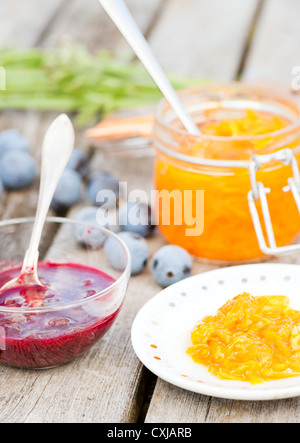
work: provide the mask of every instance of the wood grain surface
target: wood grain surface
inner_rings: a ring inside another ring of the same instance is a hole
[[[221,0],[189,0],[188,7],[186,0],[172,0],[159,18],[150,38],[150,42],[156,55],[162,64],[168,71],[184,75],[189,75],[210,80],[221,81],[231,81],[236,76],[247,40],[249,31],[259,3],[257,0],[229,0],[225,1]]]
[[[114,326],[97,346],[83,357],[64,367],[38,372],[22,371],[0,366],[0,422],[87,422],[128,423],[142,421],[149,423],[189,423],[300,422],[299,399],[270,402],[241,402],[215,399],[191,393],[175,387],[153,376],[144,368],[135,355],[130,342],[130,330],[133,319],[142,305],[160,290],[148,269],[139,276],[131,279],[124,307]],[[299,16],[299,2],[295,0],[209,0],[128,0],[128,4],[164,68],[169,72],[221,81],[235,80],[237,76],[253,80],[269,79],[289,83],[290,68],[295,64],[300,64],[299,53],[300,38],[297,20]],[[11,46],[28,47],[33,46],[52,47],[65,40],[85,44],[92,52],[103,48],[128,50],[128,46],[95,0],[51,0],[51,2],[2,0],[0,6],[1,22],[0,47]],[[110,170],[123,181],[127,181],[130,189],[144,189],[149,193],[152,188],[153,155],[145,153],[139,157],[117,156],[109,151],[91,150],[82,131],[77,131],[76,144],[91,154],[92,170]],[[0,129],[12,127],[18,128],[29,138],[33,155],[39,164],[41,142],[47,127],[56,113],[20,112],[6,112],[1,114]],[[6,193],[3,200],[1,215],[4,219],[34,214],[37,197],[38,181],[32,189],[19,193]],[[158,233],[149,243],[152,254],[164,243]],[[54,237],[50,248],[61,248],[64,236],[62,229]],[[195,262],[193,273],[210,271],[216,267]],[[280,260],[287,263],[300,263],[299,257],[294,255]],[[82,204],[89,204],[84,194]],[[68,216],[73,217],[77,207]]]

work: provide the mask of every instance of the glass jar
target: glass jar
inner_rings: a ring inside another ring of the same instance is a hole
[[[164,100],[158,105],[154,128],[154,146],[157,153],[154,172],[154,180],[156,192],[156,217],[161,232],[169,243],[181,246],[197,257],[217,261],[233,262],[250,261],[263,258],[267,251],[293,244],[300,231],[300,218],[293,194],[287,187],[289,178],[296,174],[300,159],[299,147],[300,143],[300,108],[293,99],[256,86],[238,83],[223,86],[207,85],[183,91],[181,99],[200,129],[209,121],[217,123],[229,119],[240,119],[250,110],[269,117],[274,117],[286,121],[285,127],[275,131],[258,135],[228,136],[205,135],[193,136],[187,133],[182,127],[168,103]],[[250,212],[248,199],[254,201],[255,205]],[[259,227],[254,228],[256,209]],[[271,245],[270,249],[261,247],[264,242]],[[263,237],[258,241],[260,226]],[[176,192],[182,196],[176,202]],[[182,217],[185,213],[189,213],[189,217]],[[268,207],[261,211],[267,202]]]

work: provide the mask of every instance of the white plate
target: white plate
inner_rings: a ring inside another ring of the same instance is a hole
[[[291,378],[268,382],[257,385],[252,385],[248,382],[222,381],[210,374],[204,366],[196,364],[185,351],[191,344],[190,334],[195,325],[206,315],[215,315],[218,309],[227,301],[241,293],[248,292],[255,296],[266,295],[284,295],[289,297],[292,308],[300,310],[300,269],[299,265],[273,264],[259,264],[230,267],[197,275],[182,281],[162,291],[148,302],[140,311],[136,317],[132,327],[132,344],[137,355],[143,364],[151,371],[159,377],[172,384],[190,391],[216,397],[241,400],[272,400],[293,397],[300,395],[300,377]]]

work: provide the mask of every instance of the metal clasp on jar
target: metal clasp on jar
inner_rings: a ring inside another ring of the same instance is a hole
[[[271,193],[271,189],[265,187],[262,182],[257,182],[256,177],[257,171],[264,165],[274,160],[281,162],[285,165],[291,165],[293,173],[293,177],[288,178],[288,184],[283,188],[283,192],[292,192],[294,198],[298,209],[300,213],[300,172],[297,160],[294,155],[294,153],[291,149],[287,148],[268,155],[254,155],[250,164],[249,170],[252,189],[248,192],[248,199],[250,212],[253,220],[255,230],[261,250],[266,254],[278,256],[285,254],[292,253],[300,250],[300,245],[292,245],[279,247],[277,246],[271,219],[267,198],[267,194]],[[260,201],[268,244],[266,242],[256,204],[259,200]]]

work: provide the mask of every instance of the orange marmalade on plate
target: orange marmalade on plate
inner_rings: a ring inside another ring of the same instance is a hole
[[[250,162],[253,156],[273,153],[286,148],[294,150],[300,145],[300,115],[299,106],[290,98],[285,98],[265,90],[240,84],[225,86],[208,85],[183,92],[182,100],[201,130],[201,136],[189,135],[181,126],[167,103],[163,100],[158,108],[154,130],[154,146],[157,152],[154,174],[155,189],[159,192],[156,202],[156,212],[160,231],[169,243],[181,246],[195,256],[206,259],[225,262],[240,262],[263,258],[263,254],[259,246],[249,209],[247,197],[251,187],[249,169],[238,165],[242,162]],[[300,217],[291,192],[282,192],[292,174],[292,167],[274,160],[264,165],[256,172],[256,180],[271,190],[267,197],[277,246],[289,245],[295,241],[300,231]],[[197,200],[197,191],[203,191],[203,198]],[[175,203],[175,195],[176,191],[182,197]],[[262,220],[259,200],[256,206]],[[299,153],[295,151],[296,159],[300,161]],[[166,198],[161,197],[162,193],[167,191]],[[226,167],[219,164],[226,161]]]
[[[249,294],[244,293],[227,302],[215,315],[206,317],[196,326],[191,335],[193,346],[186,351],[195,362],[206,366],[212,374],[223,380],[231,380],[244,381],[256,384],[268,381],[296,376],[300,376],[300,312],[289,308],[289,298],[282,296],[266,296],[254,297]]]

